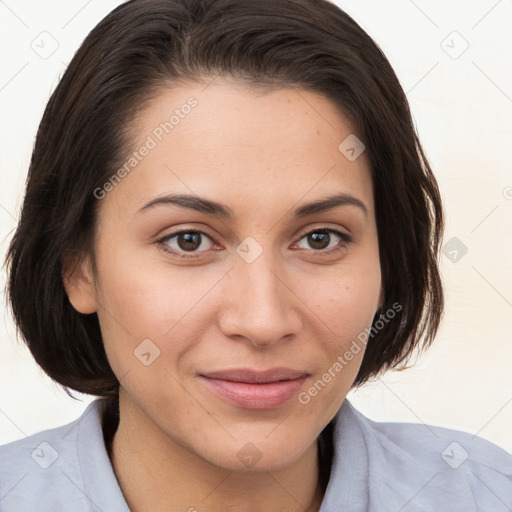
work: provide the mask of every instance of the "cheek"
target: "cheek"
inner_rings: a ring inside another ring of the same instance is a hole
[[[197,313],[199,304],[218,279],[203,272],[193,276],[194,270],[174,269],[151,264],[126,251],[110,252],[108,258],[98,259],[98,273],[101,277],[98,285],[99,318],[106,351],[113,366],[116,359],[123,363],[123,367],[133,362],[133,352],[143,340],[150,339],[159,349],[164,350],[164,340],[172,338],[174,343],[165,345],[166,353],[172,352],[176,358],[185,348],[190,339],[199,339],[191,332],[200,328],[201,322],[190,321]],[[197,266],[197,274],[201,272]]]
[[[310,287],[309,303],[312,314],[308,317],[313,324],[312,334],[315,340],[315,356],[318,362],[316,377],[298,398],[300,403],[305,406],[304,413],[322,410],[326,416],[334,415],[352,385],[357,375],[367,346],[368,336],[373,318],[378,307],[381,285],[381,275],[378,257],[374,254],[363,263],[363,259],[353,264],[345,266],[331,278],[322,281],[322,286]]]
[[[381,276],[378,260],[375,265],[361,266],[348,266],[330,276],[326,277],[314,285],[314,279],[302,279],[303,287],[299,292],[302,296],[307,298],[306,302],[318,317],[318,321],[324,324],[323,329],[331,331],[340,344],[349,340],[370,324],[378,307],[381,287]]]
[[[334,415],[352,386],[360,367],[366,348],[372,320],[378,307],[380,288],[380,271],[378,266],[365,272],[345,272],[341,283],[333,280],[310,295],[311,311],[310,319],[315,346],[312,352],[317,361],[315,377],[297,398],[304,414],[323,419]]]

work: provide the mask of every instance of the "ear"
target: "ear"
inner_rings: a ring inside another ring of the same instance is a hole
[[[98,311],[96,298],[96,294],[94,282],[94,274],[89,256],[83,256],[69,255],[64,257],[62,275],[63,283],[70,302],[76,311],[83,314],[90,314]]]

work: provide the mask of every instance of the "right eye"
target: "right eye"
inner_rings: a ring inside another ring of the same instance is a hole
[[[163,250],[181,258],[196,257],[196,253],[206,252],[213,245],[213,241],[206,233],[195,230],[181,230],[166,236],[158,241]]]

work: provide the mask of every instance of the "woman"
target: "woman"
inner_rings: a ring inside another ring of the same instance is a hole
[[[36,140],[21,219],[9,250],[9,296],[16,321],[38,364],[65,388],[99,396],[76,422],[3,446],[2,510],[205,511],[349,511],[506,510],[512,507],[512,456],[488,442],[461,432],[421,425],[375,423],[364,417],[345,399],[349,390],[406,361],[414,350],[431,344],[442,315],[443,293],[436,261],[444,223],[439,191],[412,124],[406,98],[387,60],[366,33],[338,7],[325,1],[133,0],[114,10],[87,36],[48,103]]]

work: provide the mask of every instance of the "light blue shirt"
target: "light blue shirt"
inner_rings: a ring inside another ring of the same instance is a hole
[[[333,460],[329,483],[319,512],[512,512],[512,455],[492,443],[463,432],[420,424],[374,422],[363,416],[346,399],[335,418]],[[0,447],[0,512],[130,512],[117,481],[104,445],[101,424],[102,400],[98,399],[90,404],[79,419],[67,425],[42,432]]]

